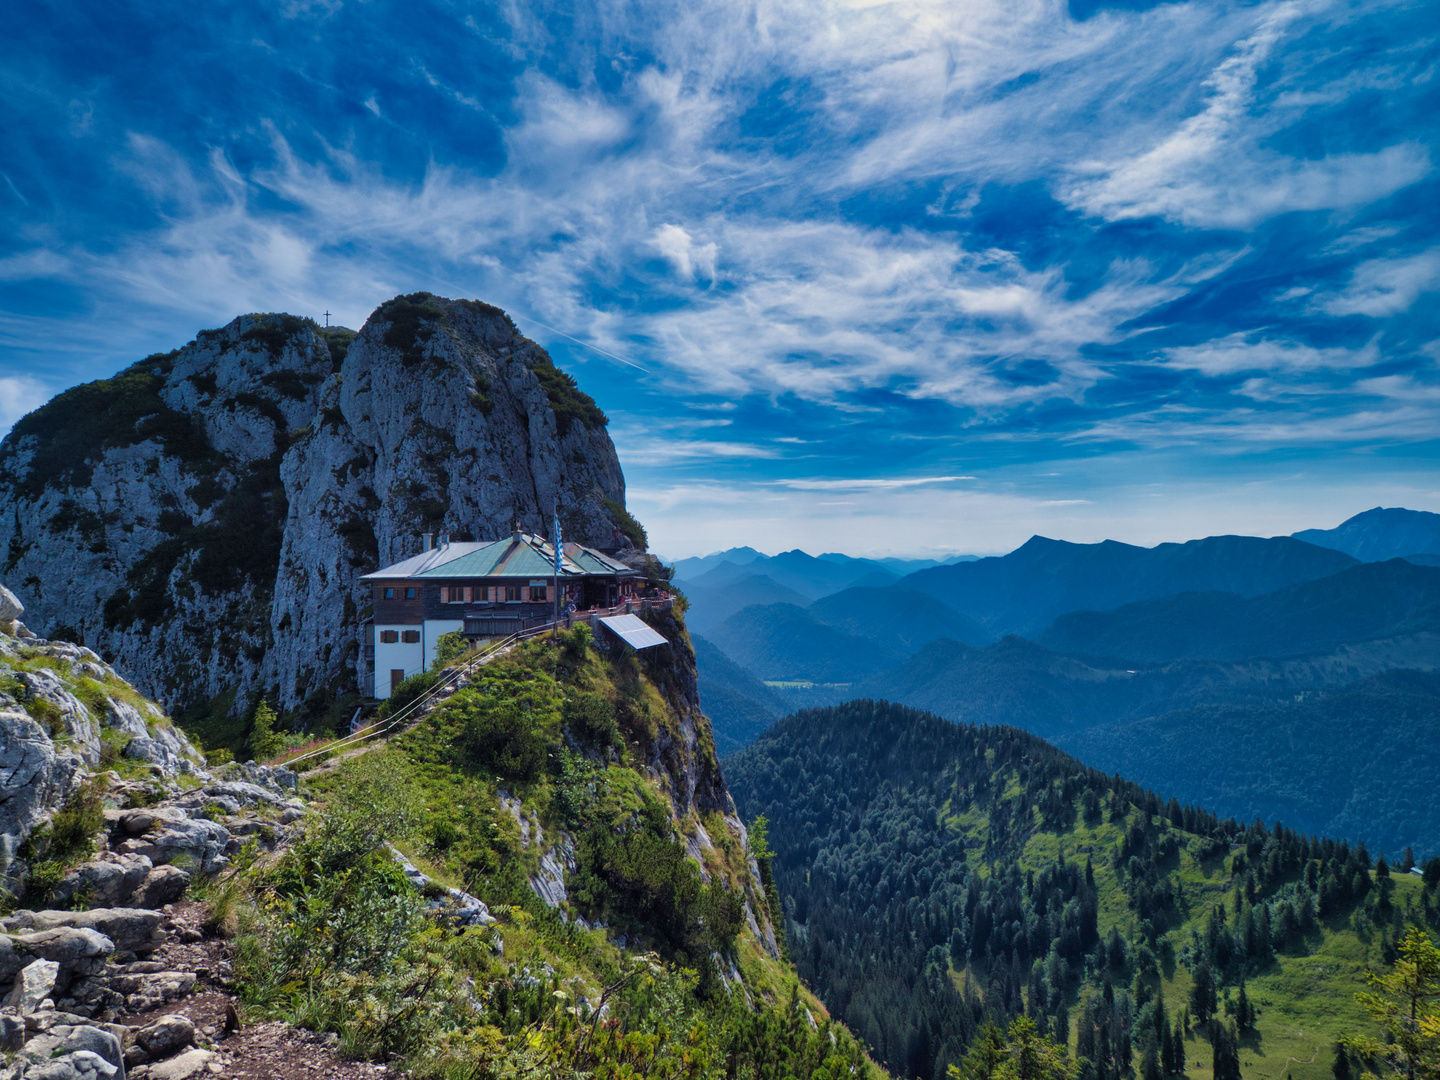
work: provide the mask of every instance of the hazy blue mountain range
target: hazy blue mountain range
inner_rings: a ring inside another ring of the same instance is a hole
[[[725,616],[703,630],[708,639],[699,659],[703,701],[715,724],[717,744],[740,745],[786,712],[864,698],[899,702],[959,722],[1020,727],[1057,742],[1092,764],[1244,816],[1283,817],[1300,827],[1341,831],[1389,843],[1403,833],[1400,787],[1377,779],[1374,798],[1332,805],[1305,794],[1315,755],[1363,756],[1373,738],[1386,742],[1380,758],[1396,766],[1398,739],[1422,738],[1440,659],[1440,568],[1400,559],[1362,562],[1346,552],[1288,537],[1270,539],[1226,536],[1147,549],[1116,543],[1080,545],[1035,538],[1010,555],[921,570],[887,586],[845,588],[810,602],[736,604],[757,594],[778,596],[778,582],[738,576],[727,604],[721,583],[698,593]],[[1245,745],[1245,727],[1266,724],[1266,740],[1292,740],[1292,751],[1255,754],[1255,775],[1238,775],[1221,802],[1207,795],[1221,777],[1193,751],[1224,729],[1226,744]],[[1410,544],[1431,515],[1373,510],[1325,534],[1375,537],[1386,524],[1395,544]],[[1355,832],[1363,813],[1376,815],[1375,831]],[[1362,556],[1385,548],[1355,542]],[[723,563],[707,572],[718,578],[731,571]]]
[[[979,623],[932,596],[897,585],[893,587],[853,587],[815,601],[808,609],[811,617],[821,623],[863,637],[868,637],[905,654],[912,654],[931,641],[946,638],[973,645],[989,644],[994,637]]]
[[[1363,561],[1381,561],[1396,557],[1431,556],[1425,562],[1434,566],[1440,559],[1440,514],[1397,508],[1377,508],[1353,516],[1335,529],[1309,529],[1293,534],[1295,538],[1313,544],[1341,551]]]
[[[900,665],[852,685],[844,697],[893,700],[955,720],[981,724],[1011,724],[1061,742],[1074,731],[1212,702],[1263,702],[1346,685],[1390,669],[1440,670],[1440,635],[1430,634],[1349,645],[1303,657],[1227,661],[1191,659],[1148,665],[1132,661],[1087,659],[1052,651],[1014,635],[981,650],[950,641],[936,641]],[[811,695],[803,704],[841,700]]]
[[[1322,579],[1300,583],[1253,599],[1225,592],[1197,592],[1134,603],[1107,612],[1074,612],[1062,616],[1036,639],[1052,650],[1152,662],[1191,657],[1219,659],[1298,655],[1374,639],[1440,631],[1440,570],[1397,559],[1382,563],[1363,564]]]
[[[699,690],[705,713],[711,718],[716,748],[719,754],[728,755],[747,745],[772,725],[777,718],[788,711],[787,703],[779,694],[743,669],[706,638],[698,634],[691,634],[697,662]]]
[[[746,546],[704,556],[678,560],[673,563],[675,579],[691,596],[695,591],[720,587],[753,575],[763,575],[812,600],[855,584],[876,585],[890,583],[902,576],[922,570],[974,559],[971,555],[956,555],[943,560],[886,557],[874,559],[858,558],[834,552],[813,556],[797,549],[770,557]]]
[[[726,586],[748,577],[763,575],[811,600],[848,587],[865,578],[880,578],[888,582],[899,581],[899,576],[879,563],[868,560],[854,560],[843,564],[815,557],[794,549],[769,558],[755,560],[744,565],[724,561],[696,577],[682,580],[681,587],[717,588]]]
[[[826,625],[811,616],[805,609],[791,603],[749,607],[710,629],[708,638],[752,675],[763,680],[809,680],[817,682],[851,683],[886,669],[903,660],[903,654],[891,646]]]
[[[1036,536],[1011,554],[917,572],[903,579],[905,587],[928,593],[984,624],[996,637],[1008,633],[1035,635],[1060,615],[1077,610],[1105,610],[1136,601],[1191,591],[1218,590],[1252,597],[1295,583],[1327,576],[1356,563],[1351,556],[1290,538],[1222,536],[1145,548],[1109,541],[1093,544],[1076,544]]]
[[[783,585],[764,573],[752,573],[726,583],[708,586],[685,582],[682,587],[690,603],[686,621],[692,630],[702,632],[749,606],[783,603],[804,607],[810,603],[811,598]]]
[[[677,580],[685,580],[692,579],[726,562],[739,566],[748,565],[756,560],[763,560],[769,557],[748,546],[734,548],[704,556],[692,557],[676,560],[671,563]]]

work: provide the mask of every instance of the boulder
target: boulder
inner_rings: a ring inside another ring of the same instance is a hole
[[[176,866],[164,865],[153,869],[133,896],[131,902],[134,907],[157,910],[180,899],[190,884],[191,874]]]
[[[22,1055],[33,1062],[24,1071],[25,1080],[125,1080],[125,1058],[118,1039],[109,1031],[86,1024],[72,1025],[59,1025],[25,1043]]]
[[[120,842],[119,848],[121,852],[146,855],[156,865],[171,863],[182,857],[190,861],[203,873],[214,873],[228,865],[225,853],[232,836],[221,824],[200,819],[191,819],[181,809],[161,807],[142,811],[132,811],[120,817],[118,823],[121,831],[131,837]]]
[[[23,603],[4,585],[0,583],[0,622],[8,622],[20,618],[25,609]]]
[[[14,889],[20,870],[14,854],[33,829],[45,821],[53,811],[62,806],[84,777],[84,762],[74,751],[57,748],[45,729],[25,713],[0,707],[0,876]]]
[[[0,984],[9,984],[37,958],[57,963],[62,982],[68,983],[70,977],[91,975],[99,971],[116,947],[112,939],[90,927],[59,926],[38,928],[28,932],[15,933],[13,925],[7,925],[7,933],[0,934]],[[14,916],[5,922],[13,924]]]
[[[125,1056],[127,1066],[168,1058],[195,1044],[196,1031],[195,1026],[189,1018],[176,1014],[162,1017],[156,1022],[138,1030],[135,1035],[134,1044]]]
[[[199,771],[195,762],[190,759],[169,740],[144,735],[133,738],[121,753],[128,759],[143,761],[157,768],[167,777],[183,773],[192,774]]]
[[[4,1007],[24,1017],[34,1011],[54,990],[60,968],[57,961],[40,959],[31,962],[18,973],[11,991],[4,1001]]]
[[[2,921],[8,930],[48,931],[62,929],[82,929],[103,935],[112,942],[111,951],[118,949],[139,954],[150,952],[161,943],[156,931],[163,917],[159,912],[135,908],[98,908],[79,912],[49,910],[37,912],[20,911]]]
[[[132,972],[112,976],[105,980],[109,989],[123,997],[127,1009],[132,1012],[144,1012],[183,999],[193,993],[198,983],[197,975],[192,972],[180,971]]]
[[[148,1074],[151,1080],[186,1080],[207,1074],[209,1064],[216,1057],[212,1052],[201,1049],[194,1049],[169,1060],[150,1066]]]
[[[113,1033],[97,1026],[83,1025],[57,1025],[28,1041],[23,1047],[22,1056],[32,1062],[25,1071],[26,1080],[125,1080],[125,1070],[121,1042]]]
[[[26,1028],[23,1020],[17,1016],[6,1014],[0,1014],[0,1051],[7,1053],[13,1053],[20,1050],[26,1034]]]
[[[118,854],[107,852],[95,860],[80,864],[68,873],[54,890],[53,903],[68,906],[70,900],[78,897],[87,903],[102,906],[128,906],[132,898],[154,869],[152,862],[147,856],[136,854]]]

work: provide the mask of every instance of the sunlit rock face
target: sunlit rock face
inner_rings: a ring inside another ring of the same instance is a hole
[[[27,622],[43,634],[82,641],[121,667],[140,688],[176,707],[235,691],[239,702],[262,691],[283,707],[355,686],[360,624],[369,611],[360,575],[420,550],[422,533],[488,539],[520,526],[546,534],[557,502],[568,539],[609,547],[616,534],[615,511],[624,503],[624,479],[601,412],[499,308],[415,293],[389,301],[372,314],[358,335],[287,315],[245,315],[169,354],[155,355],[106,380],[71,389],[20,421],[0,446],[0,573],[25,605]]]

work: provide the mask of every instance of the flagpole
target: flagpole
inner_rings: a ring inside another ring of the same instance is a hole
[[[558,499],[554,505],[553,516],[552,533],[554,545],[554,617],[552,634],[557,633],[560,614],[560,585],[562,566],[562,557],[563,547],[560,522],[558,515]]]

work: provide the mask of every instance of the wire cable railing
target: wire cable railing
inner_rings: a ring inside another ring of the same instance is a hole
[[[526,639],[551,630],[556,625],[552,622],[518,632],[492,642],[465,664],[448,669],[443,677],[419,696],[394,714],[375,721],[345,736],[332,741],[291,759],[275,763],[293,769],[299,762],[353,748],[374,739],[384,737],[423,715],[428,706],[477,668],[482,666]]]

